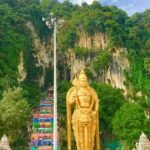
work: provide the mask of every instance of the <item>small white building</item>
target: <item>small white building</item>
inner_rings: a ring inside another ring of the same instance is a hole
[[[141,137],[140,135],[139,143],[137,143],[137,150],[150,150],[150,141],[144,133],[142,131]]]
[[[8,139],[6,135],[3,135],[2,139],[1,137],[0,146],[0,150],[11,150],[11,148],[10,148]]]

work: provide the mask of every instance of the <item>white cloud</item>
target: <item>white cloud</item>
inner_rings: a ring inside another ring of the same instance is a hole
[[[93,2],[94,1],[100,1],[101,4],[102,2],[102,4],[106,2],[108,2],[112,4],[118,2],[119,0],[70,0],[68,1],[74,4],[79,4],[80,5],[84,2],[86,2],[88,4],[92,4]],[[65,0],[58,0],[62,2],[63,1]]]
[[[137,10],[134,6],[133,4],[127,4],[129,5],[124,6],[126,5],[122,6],[120,6],[120,8],[126,11],[129,15],[130,16],[136,12],[137,12]]]
[[[101,3],[109,2],[110,3],[115,3],[119,1],[120,0],[100,0]]]
[[[84,2],[86,2],[87,4],[91,4],[94,3],[92,2],[96,0],[71,0],[69,1],[74,4],[79,4],[80,5]]]
[[[129,3],[129,7],[132,8],[135,6],[131,3],[130,5]]]
[[[119,1],[120,0],[112,0],[113,3],[115,3]]]
[[[143,1],[137,0],[96,0],[101,2],[100,3],[103,5],[114,5],[126,11],[130,16],[136,12],[141,12],[145,10],[146,8],[150,8],[150,0],[141,0]],[[81,2],[85,2],[89,4],[90,4],[95,0],[68,0],[74,4],[82,5],[81,4],[83,3]],[[63,0],[57,0],[60,1],[65,1]]]

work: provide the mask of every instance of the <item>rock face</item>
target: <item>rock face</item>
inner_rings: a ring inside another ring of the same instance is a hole
[[[88,36],[85,32],[81,32],[83,33],[80,33],[80,40],[74,45],[82,48],[91,49],[102,49],[106,48],[107,44],[107,38],[104,34],[100,33],[98,33],[93,36]],[[71,73],[70,72],[71,76],[71,80],[75,74],[81,70],[81,69],[86,68],[86,64],[91,62],[93,60],[89,57],[87,58],[83,58],[81,59],[80,57],[80,59],[76,57],[76,56],[70,48],[68,51],[69,58],[70,57],[72,58],[70,59],[69,59],[68,63],[70,64],[71,68],[70,67]]]
[[[20,82],[24,81],[26,78],[27,73],[26,72],[24,66],[23,52],[21,52],[20,57],[20,62],[18,66],[19,77],[18,80]]]
[[[126,87],[124,84],[125,80],[124,72],[125,70],[129,70],[129,62],[127,56],[127,51],[125,48],[117,47],[119,48],[114,48],[114,50],[111,54],[111,60],[108,68],[104,73],[100,73],[97,75],[93,69],[94,68],[88,64],[92,64],[94,57],[88,56],[80,58],[77,57],[73,51],[72,49],[68,50],[69,59],[67,61],[67,68],[68,68],[67,72],[59,70],[61,72],[58,72],[58,76],[61,76],[66,77],[66,74],[65,76],[66,73],[68,77],[68,69],[69,71],[70,73],[68,78],[73,79],[75,74],[77,74],[80,70],[84,68],[88,68],[92,73],[95,77],[102,81],[103,83],[110,84],[114,87],[122,89],[124,91],[124,95],[127,95],[128,92]],[[38,67],[42,67],[42,71],[39,76],[38,78],[38,82],[41,87],[45,84],[46,70],[50,68],[52,68],[53,62],[53,43],[50,39],[48,42],[45,42],[41,41],[32,23],[28,21],[27,26],[27,27],[31,33],[32,39],[32,44],[34,48],[34,52],[33,56],[36,58],[37,62],[36,66]],[[77,42],[76,42],[75,46],[87,49],[90,49],[94,51],[98,50],[107,51],[111,49],[108,46],[109,40],[105,34],[101,33],[96,33],[95,35],[91,36],[87,35],[84,31],[79,35],[81,39]],[[20,56],[20,64],[18,65],[18,69],[20,76],[19,81],[23,81],[26,77],[26,73],[25,73],[22,54]],[[58,58],[60,62],[65,61],[67,60],[61,60],[63,56],[59,56]],[[59,66],[62,64],[58,64]],[[63,69],[65,68],[64,66]]]
[[[80,40],[75,44],[78,45],[80,47],[88,48],[92,49],[93,47],[93,49],[97,48],[102,49],[106,48],[108,40],[107,39],[106,35],[102,33],[98,33],[93,36],[88,36],[86,33],[82,32],[80,36]]]
[[[126,79],[125,78],[124,72],[125,70],[129,70],[129,66],[130,66],[127,56],[127,49],[125,48],[121,48],[114,48],[114,50],[115,51],[111,52],[111,61],[110,61],[108,69],[103,74],[99,74],[98,77],[101,81],[107,84],[111,84],[114,87],[122,89],[124,91],[124,95],[127,95],[127,89],[124,83]],[[83,33],[80,38],[80,39],[76,44],[76,46],[94,50],[100,49],[101,50],[106,50],[108,44],[108,40],[106,36],[104,34],[100,33],[97,34],[91,37],[86,35],[87,34]],[[91,64],[94,59],[95,58],[86,57],[88,58],[77,58],[71,49],[69,52],[72,51],[70,62],[71,78],[72,79],[73,77],[80,69],[87,68],[87,64]],[[91,72],[94,74],[92,67],[90,67]]]
[[[142,133],[140,137],[139,143],[137,145],[137,150],[150,150],[150,141],[144,133]]]
[[[123,48],[118,48],[112,55],[112,60],[110,64],[109,63],[109,67],[105,75],[105,83],[109,83],[110,84],[114,87],[122,89],[124,91],[124,95],[127,95],[127,89],[125,85],[124,86],[125,79],[126,81],[124,73],[125,70],[129,70],[129,62],[127,58],[128,57],[124,57],[127,55],[127,50]]]
[[[11,150],[11,148],[10,148],[8,139],[6,135],[3,135],[2,139],[1,137],[0,146],[0,150]]]
[[[39,77],[39,85],[42,87],[45,83],[46,69],[49,68],[53,61],[53,60],[51,56],[52,56],[52,51],[53,47],[51,42],[50,40],[47,42],[42,42],[37,34],[33,25],[31,22],[28,22],[27,25],[27,27],[31,33],[32,37],[32,43],[34,47],[34,52],[33,56],[37,59],[37,64],[34,64],[38,67],[41,66],[43,71],[42,70],[42,74]]]

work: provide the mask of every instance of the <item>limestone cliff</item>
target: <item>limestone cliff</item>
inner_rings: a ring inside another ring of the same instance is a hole
[[[120,48],[114,48],[113,52],[112,50],[111,53],[111,60],[110,60],[108,69],[103,73],[105,74],[99,74],[98,77],[102,82],[109,84],[111,84],[113,87],[122,89],[124,91],[124,95],[127,95],[127,89],[124,83],[126,79],[125,78],[124,72],[125,70],[129,70],[129,62],[127,56],[128,55],[127,50],[128,49],[124,48],[118,47]],[[83,47],[83,48],[92,49],[93,51],[98,49],[103,50],[109,50],[111,49],[107,49],[108,45],[108,41],[107,36],[101,33],[98,33],[93,36],[89,36],[84,33],[83,33],[80,38],[80,39],[76,44],[76,46]],[[91,64],[94,59],[94,57],[79,58],[74,54],[73,50],[70,49],[69,52],[70,53],[69,56],[71,55],[71,59],[69,59],[70,66],[71,72],[71,80],[75,74],[82,68],[89,68],[93,74],[94,76],[95,74],[95,73],[93,69],[90,64]]]
[[[19,77],[18,78],[18,82],[21,82],[25,80],[26,78],[27,73],[24,66],[23,51],[22,53],[21,51],[20,56],[20,61],[18,67]]]
[[[27,27],[31,33],[32,39],[32,41],[31,41],[34,48],[34,52],[33,55],[35,59],[36,57],[37,63],[35,65],[38,67],[42,67],[42,71],[43,70],[41,74],[39,76],[39,80],[38,78],[39,82],[38,80],[40,86],[44,86],[45,83],[46,69],[50,67],[52,63],[52,45],[51,40],[45,41],[41,41],[35,29],[35,28],[31,22],[28,22],[27,25]]]
[[[80,40],[75,44],[81,47],[88,48],[96,49],[95,48],[103,49],[107,47],[107,43],[108,41],[106,35],[102,33],[98,33],[93,36],[88,36],[85,32],[81,32],[83,33],[80,33]]]
[[[105,75],[105,83],[108,83],[112,85],[113,87],[122,89],[125,95],[127,95],[127,89],[125,85],[124,86],[125,79],[126,81],[124,73],[125,70],[129,70],[129,62],[127,58],[127,50],[124,48],[117,48],[113,54],[112,52],[112,59],[110,65],[109,63],[109,67]]]
[[[127,57],[128,53],[126,48],[117,47],[119,48],[114,47],[112,52],[110,48],[108,48],[108,46],[109,40],[105,34],[103,33],[96,33],[95,35],[91,36],[88,35],[84,32],[83,32],[79,34],[80,36],[80,40],[74,45],[80,47],[87,49],[90,49],[94,51],[99,50],[111,51],[111,60],[110,60],[108,69],[103,73],[99,73],[97,76],[96,73],[91,65],[92,61],[95,59],[95,55],[94,57],[88,56],[80,58],[78,58],[71,48],[68,51],[68,57],[67,64],[70,69],[70,76],[71,80],[73,78],[75,74],[77,74],[80,69],[84,68],[88,68],[96,78],[107,84],[111,84],[114,87],[122,89],[124,91],[124,95],[127,95],[127,89],[124,83],[126,79],[125,78],[124,72],[125,70],[129,70],[129,62]],[[46,41],[41,41],[32,23],[28,21],[27,25],[32,37],[32,44],[34,48],[34,51],[33,55],[35,59],[36,57],[37,63],[34,65],[38,67],[42,67],[42,73],[39,75],[38,82],[41,87],[44,86],[45,82],[46,73],[46,69],[51,68],[52,64],[53,64],[52,53],[53,45],[51,40]],[[19,80],[22,81],[26,78],[26,74],[24,69],[23,66],[23,58],[21,53],[20,59],[20,63],[18,66],[18,68],[20,76]],[[66,78],[65,75],[69,73],[64,71],[60,70],[59,69],[58,74],[59,76],[64,76],[64,80]],[[61,54],[58,58],[58,62],[66,61]],[[60,65],[62,64],[58,64],[58,68]],[[61,72],[63,72],[63,75],[62,74]]]

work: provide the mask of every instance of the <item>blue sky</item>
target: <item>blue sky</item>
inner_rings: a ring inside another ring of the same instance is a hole
[[[134,14],[136,12],[142,12],[146,9],[150,8],[150,0],[101,0],[102,5],[115,5],[124,10],[130,15]]]
[[[122,9],[126,11],[130,16],[135,13],[138,12],[142,12],[146,9],[150,8],[150,0],[100,0],[101,4],[104,5],[113,5],[117,6]],[[69,1],[74,3],[81,4],[82,1],[83,3],[83,1],[88,3],[88,4],[92,3],[93,0],[69,0]],[[59,0],[62,1],[64,0]]]

